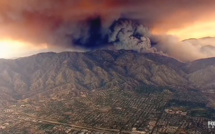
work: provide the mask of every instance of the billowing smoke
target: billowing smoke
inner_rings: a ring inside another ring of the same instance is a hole
[[[79,31],[78,34],[76,33],[71,34],[70,37],[72,42],[69,44],[83,48],[90,49],[96,49],[104,47],[107,45],[108,41],[107,30],[109,29],[104,28],[103,25],[102,20],[100,16],[96,16],[88,19],[83,22],[81,22],[82,25],[78,27],[80,28],[75,31]]]
[[[149,27],[155,33],[159,33],[164,34],[173,29],[184,28],[199,20],[206,21],[215,15],[214,9],[215,1],[209,0],[183,0],[178,1],[170,0],[160,1],[162,0],[15,0],[12,2],[9,0],[0,0],[0,40],[5,39],[16,40],[22,42],[28,42],[24,44],[30,44],[29,47],[34,46],[39,51],[44,48],[50,50],[85,50],[91,50],[103,48],[125,49],[129,49],[146,52],[155,52],[155,48],[158,50],[181,60],[190,60],[212,56],[213,52],[210,46],[215,46],[210,44],[204,45],[200,45],[188,42],[181,42],[177,39],[161,36],[155,40],[153,40],[149,31],[145,26]],[[129,18],[130,20],[118,18]],[[155,41],[157,45],[153,45]]]
[[[123,18],[113,21],[113,22],[110,26],[106,27],[103,25],[101,17],[97,16],[89,19],[79,24],[82,24],[82,28],[81,25],[76,32],[77,33],[72,33],[68,36],[70,40],[71,38],[71,44],[73,44],[73,46],[78,46],[79,48],[90,49],[90,50],[103,48],[110,49],[116,49],[135,50],[141,52],[148,52],[152,51],[151,47],[151,43],[149,37],[150,37],[150,33],[148,28],[144,26],[136,20],[129,19]]]
[[[150,33],[147,27],[145,27],[137,22],[133,20],[125,19],[120,19],[116,21],[111,25],[109,34],[108,39],[109,43],[112,43],[116,49],[134,50],[139,51],[151,51],[151,45],[149,37],[150,37]]]

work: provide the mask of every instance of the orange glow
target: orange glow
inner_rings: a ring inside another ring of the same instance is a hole
[[[170,29],[164,32],[163,30],[163,32],[159,32],[155,30],[154,29],[153,33],[158,34],[166,34],[176,36],[180,39],[182,40],[192,38],[196,38],[211,37],[215,37],[215,20],[213,21],[207,21],[199,22],[201,21],[191,24],[190,24],[182,28],[178,29]]]
[[[33,45],[29,43],[16,40],[8,39],[0,39],[0,58],[16,58],[20,56],[24,56],[30,52],[31,51],[35,51],[36,49],[36,51],[40,50],[48,48],[47,47],[47,45],[42,45],[38,46],[38,47]]]
[[[167,32],[167,34],[179,36],[178,37],[181,39],[195,38],[210,37],[215,37],[215,21],[211,21],[213,22],[202,22],[196,23],[193,25],[188,26],[182,29],[176,30],[171,30]]]

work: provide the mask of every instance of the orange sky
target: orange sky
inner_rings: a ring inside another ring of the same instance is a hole
[[[192,38],[215,37],[215,19],[213,19],[215,15],[215,0],[151,0],[153,1],[145,0],[70,0],[15,0],[11,2],[8,0],[0,0],[0,48],[2,48],[0,58],[4,58],[22,56],[35,50],[36,51],[52,48],[73,48],[73,44],[69,41],[70,37],[67,35],[79,34],[80,30],[77,29],[80,22],[92,16],[96,15],[101,16],[103,25],[107,27],[115,20],[121,17],[136,19],[151,29],[153,34],[159,34],[163,35],[168,34],[176,36],[181,40]],[[47,44],[45,49],[43,44]],[[13,53],[10,53],[12,49]],[[80,27],[86,26],[84,25]]]
[[[208,21],[198,22],[192,25],[189,25],[181,29],[171,29],[167,31],[167,34],[173,35],[178,37],[182,40],[192,38],[196,38],[211,37],[215,37],[215,20],[213,21]]]
[[[22,41],[6,38],[5,39],[1,39],[0,42],[0,58],[16,58],[20,56],[26,56],[30,54],[31,54],[31,52],[47,51],[47,46],[46,44],[42,44],[39,46],[33,45],[30,43]]]
[[[177,37],[181,40],[183,40],[193,38],[213,37],[215,37],[215,19],[210,16],[206,17],[205,16],[203,17],[190,22],[186,22],[183,26],[177,27],[172,26],[168,28],[168,23],[172,23],[178,20],[171,21],[167,20],[167,21],[160,24],[152,28],[152,33],[157,34],[165,34],[172,35]],[[215,14],[212,15],[215,16]]]

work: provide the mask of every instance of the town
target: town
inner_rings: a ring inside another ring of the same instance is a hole
[[[214,114],[209,116],[208,110],[200,104],[205,102],[198,102],[204,99],[199,96],[194,96],[191,108],[185,105],[178,105],[176,102],[183,98],[184,100],[187,96],[179,95],[177,99],[173,91],[166,89],[150,92],[137,93],[130,90],[125,90],[111,89],[113,90],[89,91],[81,91],[69,99],[65,99],[61,97],[52,94],[48,96],[40,96],[40,100],[36,101],[33,99],[28,99],[22,100],[13,105],[1,109],[0,120],[0,130],[1,134],[25,132],[28,133],[33,133],[35,132],[51,134],[59,133],[66,134],[75,134],[79,133],[88,134],[101,134],[99,133],[107,134],[111,133],[138,134],[146,134],[169,133],[184,134],[189,133],[193,134],[214,132],[214,130],[208,128],[207,122],[213,118],[214,118]],[[199,109],[202,114],[197,114]],[[195,95],[195,92],[188,92]],[[189,101],[190,97],[186,99]]]

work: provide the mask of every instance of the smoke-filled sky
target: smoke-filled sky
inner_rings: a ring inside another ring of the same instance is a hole
[[[79,51],[92,50],[109,46],[117,46],[117,48],[123,48],[130,49],[129,44],[134,45],[141,43],[146,45],[149,39],[155,44],[154,48],[158,51],[180,60],[187,61],[215,56],[215,38],[205,38],[203,37],[215,37],[215,0],[11,0],[0,0],[0,58],[11,58],[29,55],[40,52],[49,51]],[[185,40],[191,38],[204,38],[199,40]],[[134,23],[138,23],[138,26],[134,26]],[[140,39],[139,36],[147,37]],[[125,22],[127,24],[121,24]]]

